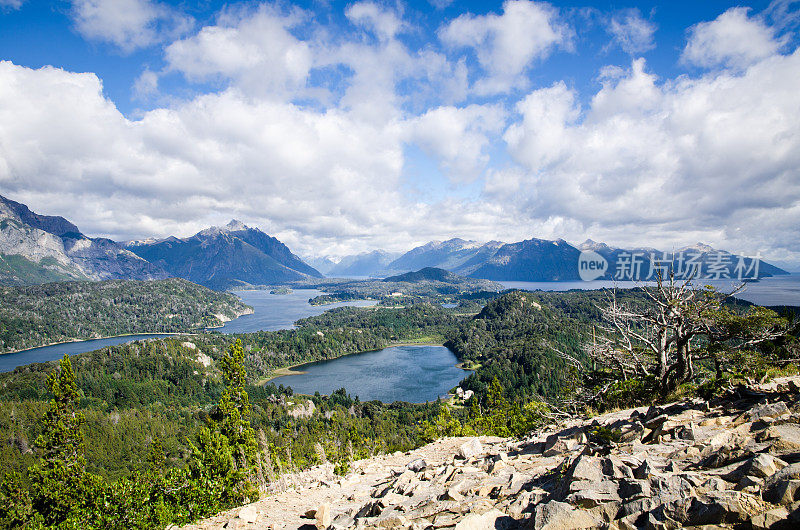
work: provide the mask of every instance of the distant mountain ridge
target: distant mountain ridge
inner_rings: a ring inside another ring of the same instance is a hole
[[[223,227],[209,227],[188,238],[170,237],[162,240],[129,243],[128,249],[144,259],[159,266],[171,274],[214,289],[219,289],[285,283],[310,277],[321,278],[321,274],[293,253],[280,241],[255,228],[251,228],[236,220]]]
[[[395,275],[430,267],[442,269],[470,277],[499,281],[526,281],[537,282],[581,280],[578,261],[583,251],[594,251],[607,261],[607,270],[597,278],[602,280],[631,279],[624,276],[635,269],[638,273],[637,279],[644,280],[655,270],[650,267],[650,258],[662,259],[665,255],[678,263],[681,252],[688,263],[690,257],[701,272],[714,269],[716,275],[737,280],[739,272],[736,267],[746,266],[752,276],[756,271],[752,260],[700,243],[665,253],[654,248],[646,247],[628,249],[612,247],[604,243],[587,240],[579,245],[573,245],[562,239],[550,240],[533,238],[515,243],[505,243],[494,241],[484,243],[456,238],[444,241],[432,241],[408,251],[386,265],[383,269],[374,268],[362,275],[378,276]],[[758,265],[757,278],[788,274],[782,269],[761,260]],[[333,268],[328,275],[335,276]],[[347,256],[342,262],[353,259]]]
[[[114,241],[103,238],[90,238],[82,234],[76,225],[61,217],[41,215],[33,212],[25,205],[0,196],[0,283],[23,285],[69,280],[148,279],[163,279],[169,277],[165,271],[130,252]]]

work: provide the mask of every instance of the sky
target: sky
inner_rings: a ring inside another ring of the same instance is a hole
[[[237,218],[282,240],[296,253],[306,256],[338,256],[376,249],[402,251],[431,240],[458,237],[477,240],[565,239],[576,244],[588,238],[621,247],[648,246],[669,250],[700,242],[800,270],[800,0],[746,3],[681,1],[645,2],[426,1],[176,2],[149,0],[0,0],[0,194],[28,205],[36,212],[67,217],[87,234],[123,240],[188,234]]]

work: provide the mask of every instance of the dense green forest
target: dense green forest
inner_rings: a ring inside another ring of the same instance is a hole
[[[20,287],[0,286],[0,353],[30,348],[67,340],[140,333],[186,332],[195,329],[222,325],[221,318],[232,319],[249,309],[236,296],[211,290],[182,279],[169,279],[153,281],[138,281],[116,280],[100,282],[62,282]]]
[[[645,311],[653,306],[651,296],[640,289],[617,293],[606,290],[583,292],[506,292],[491,299],[465,295],[456,308],[444,309],[439,303],[419,302],[404,307],[338,308],[297,322],[296,329],[235,335],[215,333],[134,342],[75,356],[70,367],[75,388],[73,404],[81,415],[80,432],[84,439],[81,484],[91,483],[112,509],[138,515],[134,526],[158,527],[190,520],[240,502],[245,489],[289,471],[329,461],[343,474],[352,460],[374,454],[414,448],[440,436],[484,433],[506,436],[522,434],[550,419],[551,407],[562,409],[565,405],[601,408],[670,398],[657,392],[651,375],[623,376],[593,356],[591,347],[605,338],[608,300]],[[379,348],[412,339],[446,343],[475,372],[460,385],[476,393],[467,403],[390,404],[362,402],[342,389],[329,396],[297,396],[277,380],[263,384],[275,369]],[[42,443],[52,425],[54,389],[53,374],[61,373],[57,361],[20,367],[0,377],[0,473],[6,473],[0,492],[1,501],[31,517],[36,510],[8,499],[36,498],[44,479],[40,471],[49,464]],[[732,334],[712,336],[696,344],[698,359],[693,378],[680,387],[680,392],[709,392],[736,377],[762,376],[767,369],[794,370],[791,358],[797,358],[797,321],[788,333],[766,334],[768,340],[742,353],[748,360],[743,373]],[[783,316],[745,304],[724,305],[713,315],[721,324],[719,330],[783,329],[794,315],[785,308]],[[253,435],[235,441],[224,433],[232,418],[246,422]],[[132,522],[108,521],[73,506],[93,527],[116,528]],[[230,467],[224,455],[235,446],[249,456],[250,464]],[[13,527],[13,514],[0,508],[0,522]],[[160,504],[156,514],[146,500],[156,498]],[[230,474],[236,469],[252,469],[254,475]],[[246,403],[246,407],[234,412],[231,403]],[[314,412],[297,414],[299,406],[308,411],[311,400]]]

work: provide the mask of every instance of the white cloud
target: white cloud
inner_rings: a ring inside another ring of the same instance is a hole
[[[787,251],[800,258],[800,247],[790,226],[800,226],[800,117],[800,51],[791,55],[771,57],[749,67],[742,75],[724,72],[695,79],[682,77],[659,85],[653,75],[646,72],[643,60],[636,61],[625,75],[605,78],[603,87],[592,99],[589,108],[579,109],[576,93],[561,83],[531,93],[518,106],[522,119],[509,127],[504,138],[520,168],[492,174],[485,190],[490,200],[504,204],[532,222],[555,218],[577,221],[583,233],[592,229],[619,243],[686,244],[686,238],[708,240],[739,251]]]
[[[612,36],[616,44],[620,46],[622,50],[631,55],[638,55],[653,49],[655,45],[653,37],[656,30],[655,24],[642,18],[640,11],[636,8],[619,11],[610,18],[607,29]]]
[[[760,60],[775,54],[781,47],[781,43],[775,39],[772,29],[759,18],[748,16],[749,8],[737,7],[726,10],[712,22],[702,22],[690,28],[688,41],[681,57],[683,62],[706,68],[722,66],[736,68],[744,68]]]
[[[126,119],[102,93],[101,82],[92,74],[76,74],[49,67],[33,71],[4,61],[0,65],[0,175],[0,186],[15,197],[35,205],[48,202],[48,211],[62,213],[82,226],[120,237],[139,236],[150,231],[158,235],[189,232],[226,217],[240,217],[275,231],[295,231],[321,238],[359,236],[408,224],[398,183],[402,164],[402,142],[397,128],[376,128],[335,110],[317,114],[289,104],[241,98],[234,90],[201,97],[176,108],[150,111],[137,123]]]
[[[145,99],[157,93],[158,91],[158,80],[159,82],[158,74],[146,68],[137,78],[134,84],[133,89],[134,96],[138,99]]]
[[[476,82],[475,89],[480,94],[506,93],[516,88],[524,88],[527,84],[522,74],[537,60],[545,58],[558,46],[567,44],[570,37],[569,29],[559,21],[557,12],[550,4],[521,0],[506,0],[503,5],[503,15],[491,14],[479,16],[463,14],[439,30],[439,37],[444,43],[454,48],[466,47],[473,49],[481,66],[487,75]]]
[[[491,137],[501,131],[505,123],[505,112],[500,105],[471,105],[463,108],[449,106],[432,109],[409,122],[409,139],[419,145],[428,153],[440,161],[441,169],[455,182],[473,181],[484,171],[489,161],[488,149]]]
[[[19,9],[22,5],[24,0],[0,0],[0,9],[6,9],[15,10]]]
[[[82,36],[88,39],[108,42],[117,46],[124,52],[128,53],[140,48],[146,47],[183,34],[191,28],[192,20],[169,6],[148,0],[73,0],[71,15],[77,30]]]
[[[371,2],[358,2],[351,5],[346,9],[345,14],[350,21],[356,24],[369,29],[381,40],[386,40],[394,38],[397,33],[402,29],[404,25],[400,18],[392,11],[385,10]]]
[[[293,36],[290,30],[304,20],[300,11],[285,14],[263,4],[253,12],[241,9],[226,12],[221,15],[216,25],[203,27],[197,34],[170,44],[165,51],[165,58],[170,70],[179,71],[191,81],[228,80],[249,94],[285,96],[303,88],[312,65],[313,58],[309,45]]]

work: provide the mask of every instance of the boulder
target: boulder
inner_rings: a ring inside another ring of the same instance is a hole
[[[464,459],[468,459],[479,455],[483,453],[484,451],[483,445],[481,443],[477,438],[473,438],[459,446],[455,456],[457,456]]]
[[[408,463],[406,467],[415,473],[425,470],[427,468],[427,464],[425,460],[421,458],[418,458]]]
[[[755,456],[749,459],[742,464],[736,467],[729,473],[722,475],[725,479],[732,482],[736,482],[745,476],[750,476],[758,478],[765,478],[771,476],[788,465],[786,462],[771,455],[762,453]]]
[[[788,520],[789,516],[788,510],[783,507],[779,507],[754,516],[750,519],[750,523],[753,530],[788,530],[794,527],[792,522]]]
[[[328,528],[332,521],[331,504],[329,503],[324,503],[318,507],[315,513],[315,518],[316,526],[319,530]]]
[[[604,480],[599,482],[572,482],[571,487],[574,492],[568,496],[565,500],[570,503],[585,508],[591,508],[609,502],[620,500],[617,483],[610,480]],[[573,489],[572,486],[580,484],[580,488]]]
[[[512,519],[502,512],[496,509],[493,509],[482,514],[472,513],[468,515],[456,524],[455,530],[476,530],[499,529],[508,529],[516,527],[516,523]]]
[[[785,415],[788,416],[789,412],[788,408],[784,402],[780,401],[774,403],[767,403],[755,406],[747,413],[750,421],[763,421],[776,419]]]
[[[780,452],[790,452],[800,450],[800,425],[793,423],[784,423],[786,424],[773,425],[766,429],[760,437],[760,439],[771,440],[773,449]]]
[[[534,530],[579,530],[584,529],[597,528],[602,525],[602,521],[593,515],[583,510],[576,510],[571,504],[555,501],[551,501],[544,504],[540,504],[536,506],[534,518]]]
[[[800,497],[800,480],[785,478],[769,485],[769,487],[764,488],[763,497],[766,500],[774,504],[787,505],[791,504]]]
[[[240,509],[238,516],[242,521],[249,523],[255,523],[258,517],[258,514],[255,507],[251,504]]]
[[[568,472],[568,476],[571,481],[578,481],[599,482],[604,479],[603,467],[602,460],[598,457],[580,455],[575,461]]]

